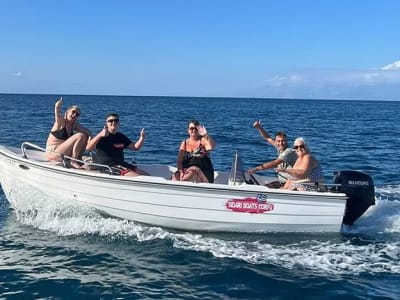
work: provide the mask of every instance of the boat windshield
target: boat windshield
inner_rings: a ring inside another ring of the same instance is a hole
[[[246,182],[245,173],[242,160],[239,156],[237,151],[236,151],[234,156],[230,173],[229,177],[229,181],[228,181],[230,185],[238,185]]]

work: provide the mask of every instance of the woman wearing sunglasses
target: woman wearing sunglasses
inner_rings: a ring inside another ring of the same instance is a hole
[[[206,128],[200,124],[197,120],[192,120],[188,122],[188,127],[187,131],[189,136],[190,137],[181,142],[179,149],[177,160],[177,171],[174,179],[183,181],[206,182],[214,183],[214,169],[210,157],[210,151],[214,149],[216,144],[211,136],[207,132]]]
[[[145,133],[144,128],[141,129],[139,138],[136,142],[132,142],[127,136],[120,132],[118,130],[120,123],[119,115],[115,113],[111,113],[107,115],[104,127],[97,135],[88,142],[86,150],[91,151],[96,149],[96,154],[93,161],[94,163],[106,165],[110,166],[115,173],[119,175],[129,176],[148,175],[148,174],[136,166],[125,161],[124,156],[124,149],[128,148],[137,152],[142,146],[145,139]]]
[[[55,121],[52,127],[46,143],[46,155],[49,160],[60,161],[62,160],[62,155],[66,155],[76,159],[80,159],[85,149],[89,136],[91,135],[89,130],[79,124],[77,120],[81,113],[79,107],[75,105],[69,107],[62,116],[61,109],[63,101],[62,96],[55,104],[54,113],[55,111]],[[82,168],[78,162],[72,160],[69,162],[71,167],[76,168]]]
[[[324,185],[319,185],[324,182],[323,172],[320,164],[316,158],[312,156],[306,142],[304,138],[298,137],[294,143],[294,149],[298,157],[295,164],[294,164],[293,168],[284,169],[278,168],[275,170],[278,172],[284,172],[289,173],[290,177],[282,188],[286,189],[299,190],[306,190],[311,191],[320,190],[324,189]]]

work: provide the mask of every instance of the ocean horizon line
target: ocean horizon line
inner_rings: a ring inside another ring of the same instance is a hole
[[[244,99],[248,99],[266,101],[271,100],[294,101],[298,100],[303,101],[354,101],[377,102],[398,102],[399,100],[373,99],[342,99],[320,98],[297,98],[275,97],[246,97],[214,96],[183,96],[161,95],[123,95],[101,94],[85,94],[55,93],[18,93],[0,92],[0,95],[22,95],[26,96],[28,95],[41,96],[39,95],[48,96],[55,96],[59,97],[66,96],[77,96],[82,97],[86,96],[105,97],[120,97],[126,98],[130,97],[135,98],[178,98],[205,99],[209,100],[216,99],[237,99],[239,100]]]

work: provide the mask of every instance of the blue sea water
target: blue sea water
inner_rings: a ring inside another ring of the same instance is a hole
[[[229,170],[235,150],[239,152],[247,168],[275,158],[275,150],[266,144],[252,126],[254,119],[261,119],[265,128],[272,134],[281,129],[287,132],[291,145],[297,136],[304,136],[309,143],[312,153],[321,161],[328,182],[335,170],[352,169],[365,171],[373,176],[376,186],[376,204],[345,233],[299,234],[268,233],[264,234],[217,234],[174,231],[106,217],[89,208],[63,203],[56,199],[44,199],[41,195],[27,194],[26,207],[20,207],[17,211],[10,208],[3,192],[0,189],[0,299],[298,299],[400,299],[400,155],[400,129],[399,122],[400,102],[264,99],[87,96],[67,95],[64,99],[64,107],[77,103],[82,109],[81,123],[96,133],[102,128],[105,114],[113,110],[121,115],[121,131],[135,140],[143,126],[148,137],[141,151],[135,153],[135,159],[141,163],[156,163],[174,164],[180,141],[186,137],[187,120],[196,118],[205,125],[218,144],[211,157],[217,170]],[[2,116],[0,131],[0,144],[19,146],[25,140],[43,145],[53,121],[53,106],[59,95],[22,95],[0,94],[0,109]]]

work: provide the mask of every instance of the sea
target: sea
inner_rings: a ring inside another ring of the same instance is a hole
[[[60,96],[64,98],[63,110],[74,104],[80,105],[82,113],[78,121],[96,134],[102,129],[107,112],[117,112],[120,116],[120,130],[134,141],[138,138],[141,128],[145,128],[146,140],[141,151],[126,151],[127,159],[135,159],[139,164],[158,163],[175,165],[180,142],[187,137],[187,124],[190,119],[198,119],[218,143],[211,156],[216,170],[226,171],[230,169],[234,155],[237,151],[247,169],[276,158],[276,150],[264,141],[252,124],[259,119],[270,134],[285,130],[291,147],[295,138],[301,136],[305,138],[313,155],[320,161],[327,182],[332,181],[334,170],[359,170],[370,174],[374,179],[376,194],[376,205],[370,208],[353,226],[337,233],[286,233],[270,232],[254,234],[191,232],[172,230],[104,216],[91,208],[63,202],[58,199],[47,199],[26,191],[27,203],[18,207],[11,208],[2,190],[0,190],[0,299],[400,299],[400,127],[399,123],[400,101],[372,101],[281,99],[116,96],[0,94],[0,144],[18,146],[25,141],[44,146],[54,119],[54,103]],[[264,171],[265,176],[274,176],[273,171]]]

